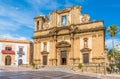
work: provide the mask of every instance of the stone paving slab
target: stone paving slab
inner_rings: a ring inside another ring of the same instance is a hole
[[[28,72],[24,71],[23,72],[21,71],[19,72],[15,73],[17,72],[0,72],[0,79],[98,79],[96,77],[92,77],[86,76],[75,74],[62,72],[58,71],[53,71],[51,72],[47,71],[49,72],[45,71],[44,72],[40,71],[26,71]]]
[[[0,79],[105,79],[105,76],[100,74],[94,73],[78,72],[77,70],[77,72],[70,70],[71,71],[65,70],[58,70],[60,71],[56,70],[48,70],[50,71],[38,69],[22,68],[18,67],[4,66],[0,66]],[[120,79],[120,76],[116,75],[107,75],[107,79]]]

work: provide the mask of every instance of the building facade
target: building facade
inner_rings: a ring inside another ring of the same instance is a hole
[[[120,51],[120,44],[117,44],[115,47],[116,50]]]
[[[90,21],[90,16],[87,14],[81,14],[81,12],[82,8],[79,6],[72,6],[74,7],[67,8],[60,10],[56,10],[52,12],[49,14],[49,18],[43,15],[39,16],[37,16],[34,18],[35,26],[33,40],[34,38],[34,56],[33,58],[35,63],[42,65],[56,66],[61,65],[72,65],[82,63],[103,63],[104,61],[104,56],[105,38],[105,28],[103,22],[104,21]]]
[[[30,48],[31,48],[32,42],[24,40],[20,40],[6,39],[0,39],[0,65],[17,65],[15,66],[25,64],[30,64],[32,56],[31,58],[31,56],[32,52]]]

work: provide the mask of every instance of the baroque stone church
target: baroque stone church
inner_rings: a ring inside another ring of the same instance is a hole
[[[43,15],[37,16],[34,19],[35,24],[34,28],[34,37],[33,35],[34,43],[34,56],[33,58],[35,63],[36,63],[43,66],[46,65],[50,66],[69,65],[71,66],[76,64],[83,63],[81,64],[92,63],[103,63],[104,61],[104,57],[105,37],[105,28],[103,23],[104,22],[100,20],[98,21],[90,21],[90,16],[87,14],[82,14],[81,12],[82,8],[79,6],[74,6],[72,7],[67,8],[60,10],[56,10],[52,12],[50,12],[49,17],[49,18]]]

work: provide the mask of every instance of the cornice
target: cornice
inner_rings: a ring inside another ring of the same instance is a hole
[[[75,24],[71,24],[67,26],[61,27],[56,27],[58,26],[47,29],[40,30],[38,31],[34,31],[34,33],[39,32],[46,31],[58,28],[59,30],[59,28],[62,29],[66,28],[70,28],[70,26],[71,26],[84,25],[94,23],[101,22],[105,23],[104,22],[103,20],[97,20],[99,21],[94,21],[82,23]]]
[[[71,33],[75,34],[82,33],[93,32],[94,31],[105,30],[105,27],[101,26],[103,27],[98,27],[87,29],[80,30],[78,29],[73,31],[75,32],[71,32],[63,34],[55,34],[56,37],[57,36],[70,35]],[[43,35],[39,36],[41,35],[37,36],[33,36],[33,39],[41,38],[45,38],[49,37],[54,36],[54,34],[50,33],[46,35]],[[66,26],[66,28],[67,28],[67,27]],[[61,30],[61,29],[60,28],[60,30]]]
[[[0,42],[4,42],[15,43],[20,43],[27,44],[31,44],[33,42],[26,40],[20,40],[12,39],[8,39],[0,38]]]

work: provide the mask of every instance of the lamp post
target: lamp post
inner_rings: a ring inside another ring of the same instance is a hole
[[[106,45],[105,47],[104,53],[105,57],[104,66],[104,74],[106,77],[106,63],[107,57],[106,59],[108,51],[108,49]]]

